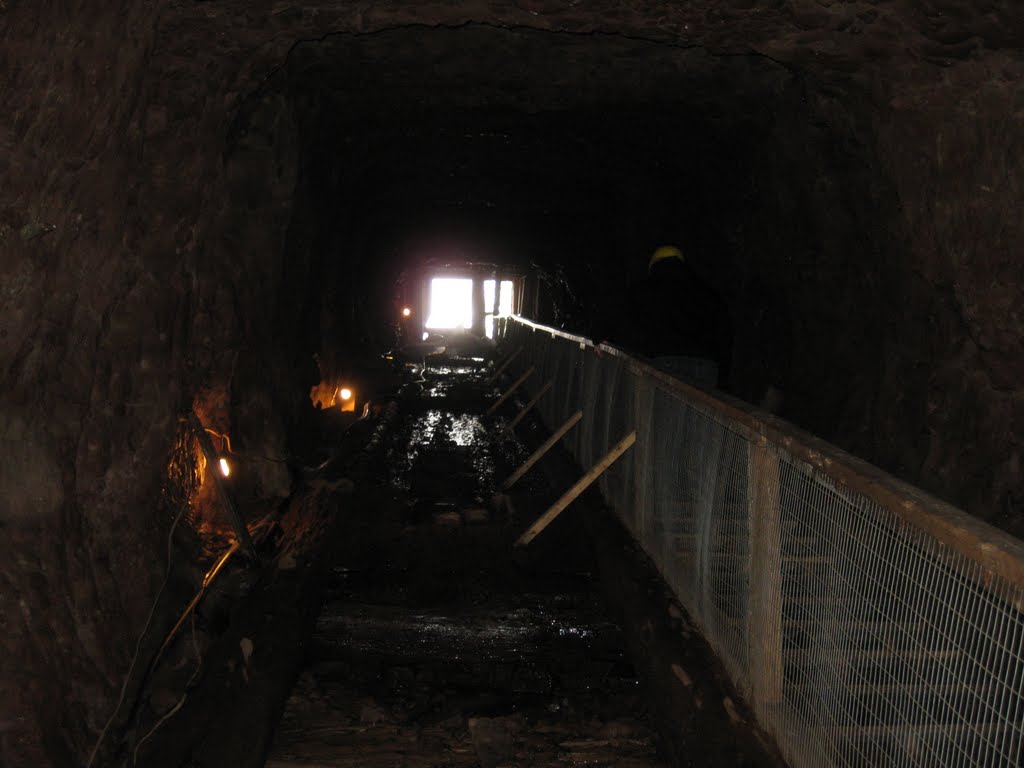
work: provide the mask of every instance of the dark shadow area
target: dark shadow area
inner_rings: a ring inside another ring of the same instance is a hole
[[[729,390],[755,404],[774,390],[780,416],[1013,533],[1023,532],[1024,328],[1020,315],[1021,169],[1019,14],[1000,3],[833,4],[728,2],[555,4],[526,0],[468,7],[457,3],[275,5],[258,2],[155,3],[37,9],[21,2],[0,3],[9,87],[0,89],[0,243],[2,263],[0,535],[0,763],[83,765],[109,722],[121,736],[149,663],[231,536],[186,422],[194,412],[235,468],[229,482],[243,516],[265,534],[302,503],[325,452],[322,432],[345,429],[396,395],[386,352],[395,346],[396,283],[421,267],[428,243],[516,275],[525,287],[524,313],[541,322],[589,335],[607,323],[625,289],[643,279],[652,249],[672,242],[728,306],[734,332]],[[354,388],[360,408],[317,420],[341,386]]]

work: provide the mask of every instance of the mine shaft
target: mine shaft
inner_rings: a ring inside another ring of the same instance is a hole
[[[522,316],[544,285],[522,262],[466,259],[462,247],[432,245],[394,283],[390,348],[378,358],[328,374],[326,355],[308,397],[297,489],[278,509],[248,521],[238,476],[272,457],[249,453],[194,411],[182,422],[177,462],[195,462],[189,504],[197,560],[208,565],[197,591],[140,676],[139,689],[101,758],[132,765],[263,764],[276,768],[339,766],[785,765],[836,762],[889,763],[911,756],[991,764],[1020,749],[1010,722],[1018,702],[1011,685],[1024,671],[1014,649],[1022,610],[1012,591],[1018,543],[721,389],[721,325],[690,319],[671,338],[705,345],[709,357],[651,356],[535,323]],[[681,249],[662,245],[648,261],[653,284],[639,293],[646,300],[680,278]],[[651,327],[619,325],[639,343],[657,337],[668,316],[654,311]],[[173,559],[164,588],[188,576],[174,572]]]
[[[610,764],[629,766],[666,766],[674,749],[676,759],[755,765],[779,765],[748,730],[737,739],[723,703],[732,694],[705,648],[681,642],[685,619],[652,570],[632,561],[635,551],[616,552],[618,569],[632,569],[628,591],[606,596],[583,516],[605,514],[599,505],[579,508],[527,551],[512,544],[561,492],[539,469],[504,492],[501,487],[544,435],[540,423],[524,429],[525,442],[507,428],[517,411],[512,406],[489,417],[484,414],[514,380],[494,377],[485,360],[442,355],[416,370],[415,394],[401,401],[379,449],[387,473],[372,479],[368,497],[357,502],[330,576],[325,603],[267,760],[267,766],[514,765]],[[638,597],[658,609],[656,630],[676,655],[657,659],[667,677],[673,666],[707,698],[708,711],[668,711],[676,702],[665,700],[662,711],[650,705],[631,651],[647,652],[651,641],[635,628],[629,637],[621,625],[624,607],[613,601]],[[660,750],[659,723],[670,723],[671,744]],[[684,756],[697,740],[713,753]],[[629,538],[619,529],[614,543],[625,548]],[[548,468],[554,479],[566,468],[554,464]]]
[[[598,0],[356,1],[186,0],[56,3],[0,0],[0,767],[171,768],[341,766],[1020,766],[1024,758],[1024,219],[1024,16],[1012,0]]]

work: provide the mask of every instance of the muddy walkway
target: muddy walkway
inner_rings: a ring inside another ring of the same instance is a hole
[[[475,364],[429,368],[407,391],[370,478],[358,487],[331,575],[327,599],[307,648],[305,665],[284,711],[267,764],[270,768],[436,766],[659,766],[672,765],[768,765],[752,738],[717,702],[731,703],[713,663],[685,629],[685,619],[665,601],[657,576],[621,557],[631,546],[613,534],[602,534],[622,570],[610,589],[606,564],[602,592],[589,525],[567,513],[524,553],[512,551],[511,543],[559,494],[538,470],[517,485],[514,505],[495,496],[495,488],[530,452],[517,437],[502,429],[505,419],[489,420],[480,415],[495,392]],[[674,688],[667,695],[650,695],[665,684],[650,684],[652,674]],[[674,699],[678,705],[667,709],[651,702]],[[628,650],[641,661],[642,682]],[[611,614],[627,617],[626,633]],[[692,672],[680,678],[679,663]],[[614,612],[605,596],[615,594]]]
[[[475,366],[455,366],[428,371],[415,399],[406,399],[373,487],[363,491],[353,525],[307,654],[307,661],[278,729],[267,766],[435,766],[660,765],[635,673],[627,658],[623,636],[602,605],[587,553],[580,546],[526,569],[514,563],[510,545],[533,510],[523,510],[512,520],[508,507],[493,505],[494,487],[525,454],[519,442],[480,417],[486,386]]]

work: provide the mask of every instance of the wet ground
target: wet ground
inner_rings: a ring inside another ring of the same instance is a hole
[[[626,651],[626,640],[601,598],[589,547],[572,537],[545,548],[526,565],[513,557],[511,543],[541,509],[517,503],[516,509],[495,500],[495,487],[528,453],[518,440],[480,416],[489,391],[477,360],[458,360],[421,372],[402,403],[397,425],[387,439],[375,482],[358,492],[355,509],[300,678],[288,702],[267,765],[273,768],[293,766],[660,766],[655,737],[637,676]],[[538,507],[553,493],[533,476]]]

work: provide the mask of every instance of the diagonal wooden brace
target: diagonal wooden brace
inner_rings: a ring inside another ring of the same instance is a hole
[[[503,490],[508,490],[530,470],[536,462],[540,459],[573,427],[582,419],[582,411],[577,411],[536,450],[502,485]]]
[[[529,377],[536,370],[532,365],[520,378],[516,380],[506,392],[486,411],[485,416],[489,416],[493,414]]]
[[[526,546],[537,536],[611,465],[635,443],[636,437],[636,430],[630,433],[617,444],[600,460],[571,488],[525,531],[516,542],[515,546]]]
[[[505,428],[506,431],[511,432],[549,390],[553,386],[554,380],[549,380],[540,390],[523,408]]]
[[[495,382],[508,366],[519,354],[524,347],[520,346],[508,356],[486,381],[486,384],[490,385]]]

